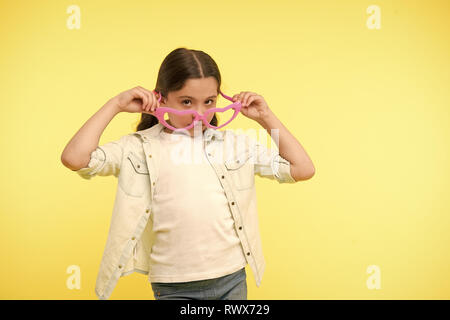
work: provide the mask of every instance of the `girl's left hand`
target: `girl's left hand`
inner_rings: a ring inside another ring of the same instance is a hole
[[[242,92],[239,94],[235,94],[232,98],[234,102],[240,101],[242,105],[241,112],[245,116],[249,118],[258,122],[262,120],[269,114],[270,110],[266,102],[262,96],[257,94],[253,92]]]

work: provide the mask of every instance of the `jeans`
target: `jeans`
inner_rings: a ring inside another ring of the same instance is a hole
[[[247,288],[245,267],[235,272],[218,278],[186,282],[169,283],[153,282],[151,284],[155,299],[158,300],[247,300]]]

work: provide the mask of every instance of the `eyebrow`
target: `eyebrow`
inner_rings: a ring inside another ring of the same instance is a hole
[[[189,96],[180,96],[177,98],[184,98],[182,97],[190,98],[194,100],[197,100],[193,97]],[[217,95],[212,95],[214,96],[210,96],[205,99],[207,99],[217,97]]]

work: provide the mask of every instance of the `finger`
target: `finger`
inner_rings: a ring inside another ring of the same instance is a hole
[[[152,93],[154,96],[154,109],[152,110],[156,110],[156,108],[160,107],[160,102],[157,100],[160,100],[161,96],[162,95],[158,92],[154,91],[152,91]]]
[[[153,112],[155,108],[156,102],[155,94],[152,92],[149,93],[150,99],[149,108],[148,108],[150,112]]]
[[[252,92],[247,92],[244,94],[243,101],[243,106],[248,106],[248,103],[249,97],[254,95],[254,93]]]
[[[141,87],[140,87],[142,91],[144,91],[148,97],[148,103],[146,107],[146,111],[151,111],[153,107],[155,100],[155,96],[153,92],[145,88]]]
[[[146,111],[150,111],[153,103],[153,95],[150,91],[146,89],[141,87],[141,88],[148,98],[146,107]]]
[[[256,99],[255,95],[251,96],[250,96],[245,104],[245,106],[247,106],[251,105],[252,102]]]
[[[150,111],[151,107],[153,103],[153,99],[152,94],[147,92],[147,91],[144,90],[144,91],[148,98],[148,101],[146,107],[146,111]]]
[[[246,92],[241,91],[238,95],[237,99],[242,105],[242,99],[245,93]]]
[[[138,86],[137,88],[136,86],[136,88],[141,95],[143,102],[142,109],[146,111],[147,111],[148,99],[149,99],[146,93],[142,88]]]
[[[241,99],[242,106],[246,106],[246,104],[247,98],[250,93],[251,92],[243,92]]]
[[[153,112],[154,111],[159,107],[159,101],[158,103],[160,93],[158,91],[158,97],[155,95],[157,95],[156,90],[148,90],[144,88],[142,88],[146,91],[147,91],[151,98],[151,101],[149,111]]]

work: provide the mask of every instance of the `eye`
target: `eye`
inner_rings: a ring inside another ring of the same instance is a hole
[[[192,100],[188,99],[182,100],[182,102],[184,105],[186,101],[187,103],[187,101],[189,102]],[[214,101],[213,99],[209,99],[206,101],[211,101],[211,105]]]

